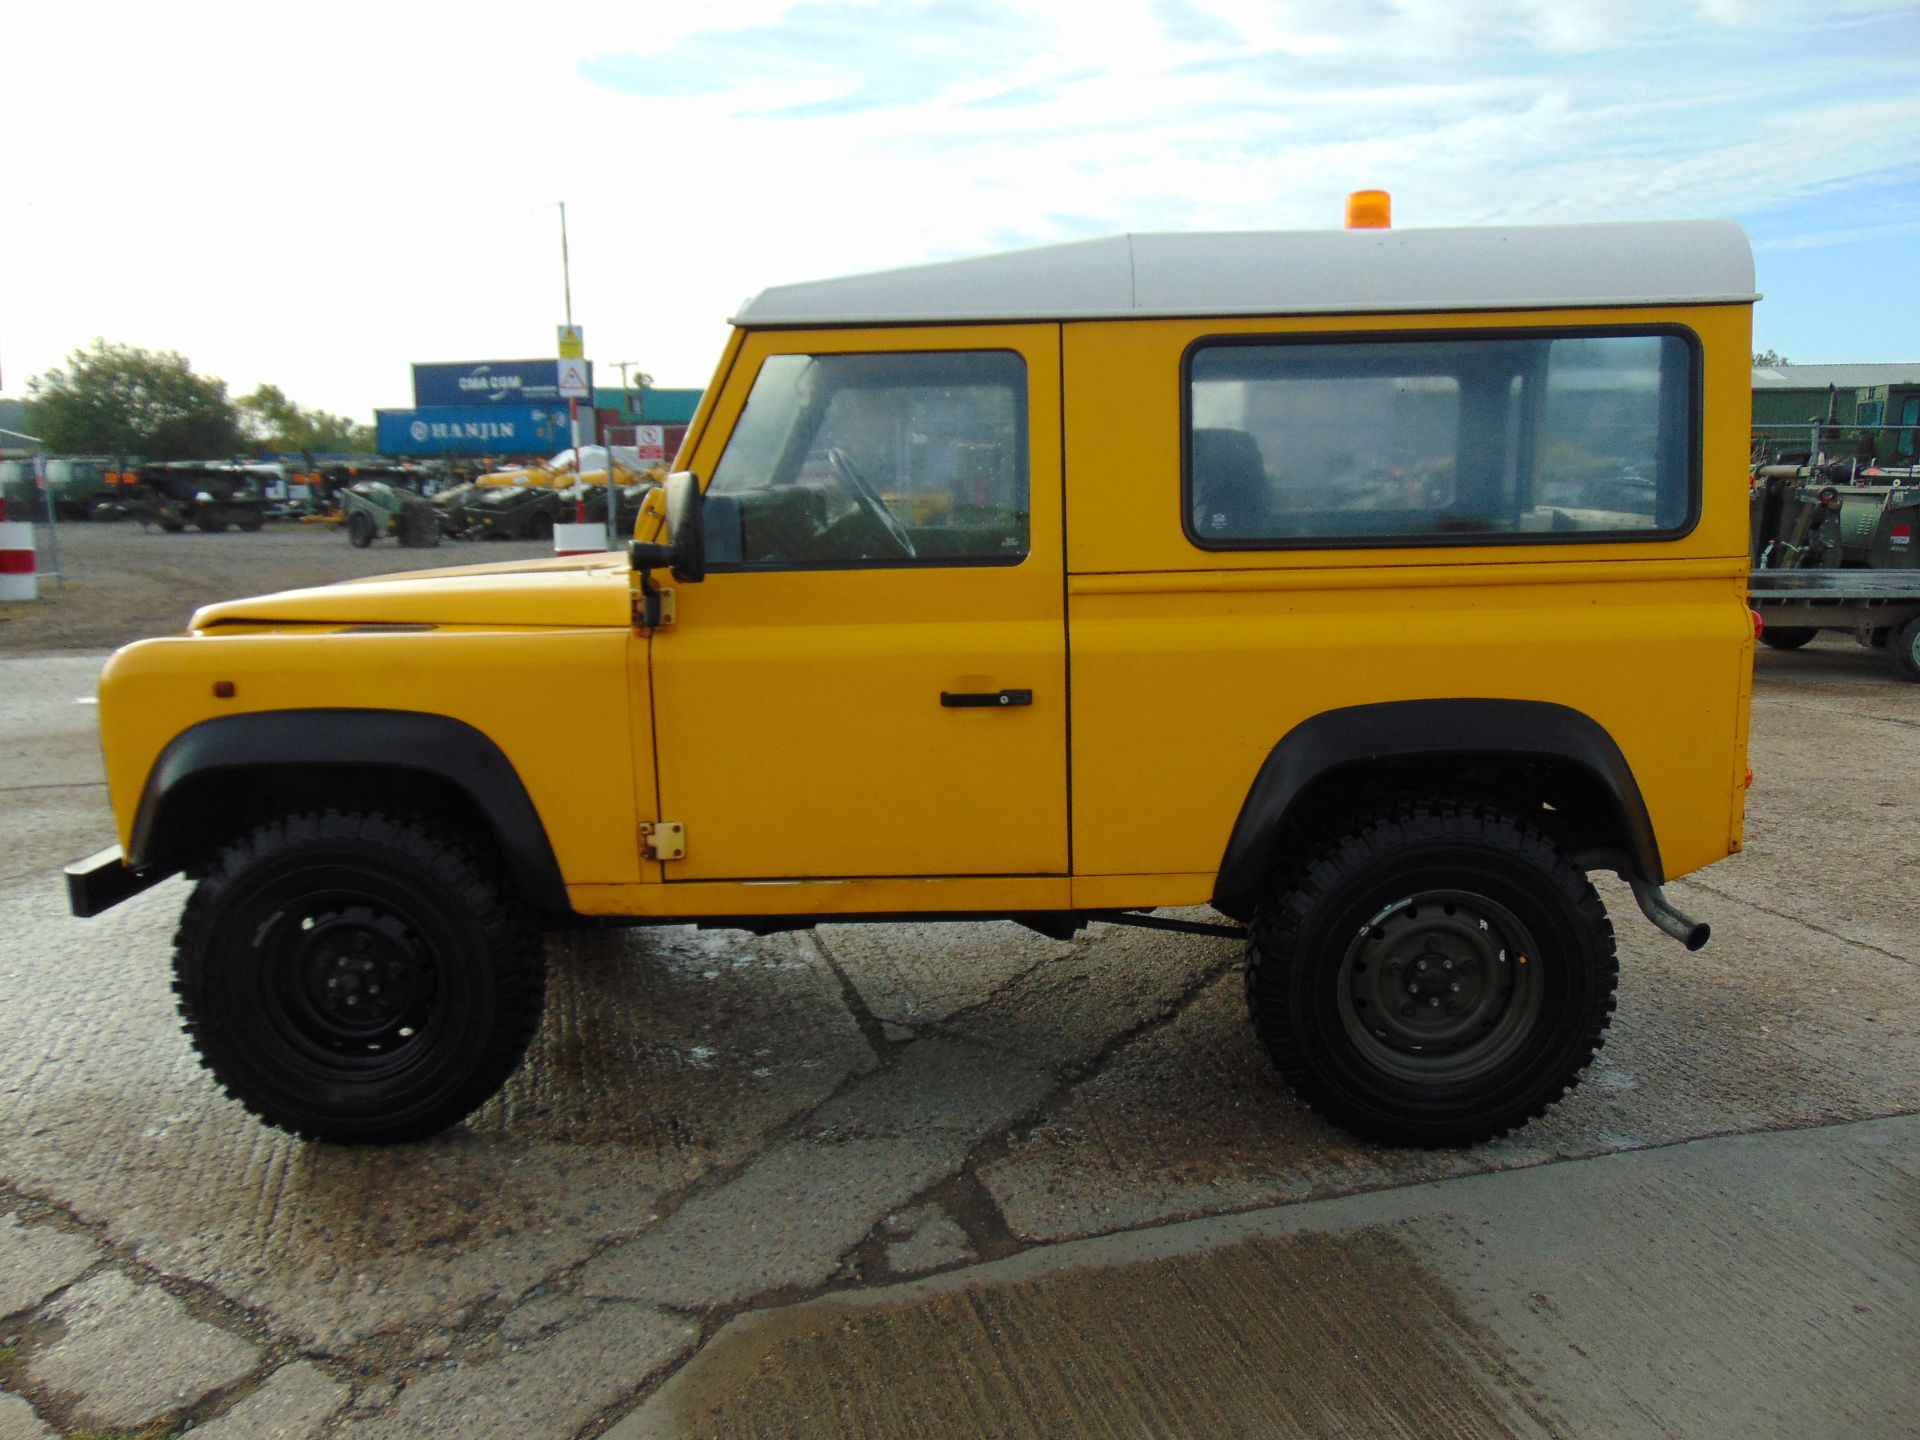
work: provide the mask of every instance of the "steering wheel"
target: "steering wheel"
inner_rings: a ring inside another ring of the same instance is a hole
[[[917,554],[911,538],[899,521],[887,508],[871,484],[859,471],[843,449],[836,447],[827,451],[827,459],[835,475],[853,495],[867,515],[875,521],[904,556],[913,557]]]

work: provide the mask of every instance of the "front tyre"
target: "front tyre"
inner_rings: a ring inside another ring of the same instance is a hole
[[[428,1137],[454,1124],[491,1097],[518,1065],[539,1020],[544,994],[544,963],[539,933],[528,916],[466,850],[450,839],[402,817],[331,812],[290,816],[264,824],[220,853],[187,903],[176,939],[176,994],[182,1020],[205,1065],[228,1093],[267,1123],[308,1138],[355,1144],[396,1142]]]
[[[1364,1138],[1423,1146],[1465,1145],[1497,1137],[1541,1114],[1573,1086],[1597,1052],[1613,1010],[1618,968],[1610,922],[1587,879],[1545,835],[1509,814],[1463,803],[1429,800],[1380,814],[1313,852],[1286,875],[1256,910],[1246,989],[1256,1032],[1298,1096],[1334,1123]]]

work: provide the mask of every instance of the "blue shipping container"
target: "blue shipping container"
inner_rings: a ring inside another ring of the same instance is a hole
[[[448,455],[469,456],[550,455],[570,444],[569,412],[564,404],[538,407],[502,404],[484,406],[434,407],[411,410],[382,410],[376,412],[377,445],[382,455],[420,457]]]
[[[417,407],[540,404],[560,401],[555,359],[413,364],[414,403]]]

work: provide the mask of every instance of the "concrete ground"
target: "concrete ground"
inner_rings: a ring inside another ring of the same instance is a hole
[[[837,927],[772,939],[681,929],[553,938],[550,1011],[523,1071],[469,1124],[430,1143],[370,1152],[304,1144],[258,1126],[201,1073],[172,1015],[168,941],[187,887],[176,879],[88,923],[68,918],[57,869],[109,837],[90,696],[100,654],[0,659],[0,996],[0,1440],[95,1431],[247,1437],[774,1435],[1915,1435],[1920,1402],[1920,932],[1911,905],[1920,802],[1920,688],[1893,681],[1882,657],[1826,637],[1801,654],[1759,657],[1748,853],[1669,889],[1678,904],[1715,923],[1715,943],[1691,957],[1642,923],[1620,886],[1604,888],[1622,943],[1621,1005],[1605,1051],[1575,1095],[1515,1138],[1468,1152],[1409,1153],[1351,1142],[1294,1103],[1251,1041],[1232,943],[1101,927],[1061,944],[1006,926]]]

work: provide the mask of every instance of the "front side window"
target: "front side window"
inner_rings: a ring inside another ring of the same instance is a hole
[[[1207,548],[1498,542],[1503,539],[1644,538],[1682,534],[1696,517],[1696,361],[1693,343],[1678,333],[1454,336],[1415,339],[1204,342],[1187,357],[1186,521],[1190,538]]]
[[[1027,394],[1024,362],[1016,353],[983,351],[772,356],[763,363],[709,488],[709,522],[738,527],[723,549],[739,561],[715,568],[789,568],[908,564],[1018,563],[1028,552]]]

